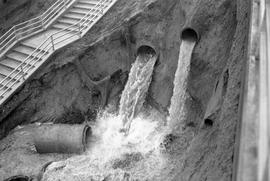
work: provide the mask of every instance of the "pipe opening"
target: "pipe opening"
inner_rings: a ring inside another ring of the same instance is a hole
[[[204,120],[204,124],[208,127],[212,127],[213,125],[213,120],[212,120],[208,118]]]
[[[155,52],[154,48],[151,47],[146,45],[142,45],[144,46],[140,46],[137,51],[137,55],[143,54],[147,54],[156,55],[156,50]]]
[[[82,137],[83,141],[82,139],[83,146],[83,150],[84,152],[86,148],[88,143],[89,143],[90,137],[92,134],[91,127],[87,125],[86,125],[83,131],[83,139]]]
[[[27,176],[19,175],[15,176],[13,176],[3,181],[28,181],[31,179]]]
[[[193,41],[197,42],[199,38],[199,35],[196,30],[195,30],[191,28],[186,28],[182,31],[181,35],[181,39],[184,40],[189,41]]]

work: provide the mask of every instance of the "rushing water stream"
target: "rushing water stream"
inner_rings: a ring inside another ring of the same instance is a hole
[[[150,84],[153,71],[157,56],[152,53],[140,53],[130,71],[129,78],[121,97],[120,103],[119,114],[115,115],[107,112],[106,110],[100,113],[97,119],[97,124],[92,126],[93,134],[90,141],[88,151],[83,155],[72,157],[64,161],[52,163],[48,168],[42,179],[44,181],[53,181],[58,180],[65,181],[112,180],[127,180],[131,179],[130,173],[134,177],[142,179],[149,177],[149,173],[153,173],[154,168],[163,163],[159,152],[160,142],[162,135],[163,124],[162,115],[153,109],[141,111]],[[118,131],[122,129],[126,134]],[[148,159],[147,163],[144,159]]]
[[[183,103],[186,97],[186,93],[188,77],[190,70],[190,62],[193,50],[195,46],[196,42],[188,39],[182,41],[180,48],[178,63],[178,66],[175,75],[174,84],[173,95],[171,99],[171,104],[169,110],[169,125],[172,129],[176,128],[180,128],[175,126],[176,125],[181,125],[182,116],[185,114],[185,107]]]
[[[175,169],[174,165],[163,156],[161,149],[161,144],[167,129],[164,125],[164,116],[154,109],[142,109],[146,94],[149,88],[153,71],[157,56],[153,53],[147,53],[139,54],[130,71],[129,78],[121,97],[120,103],[119,114],[115,115],[105,110],[100,113],[97,119],[96,124],[92,126],[93,133],[90,139],[88,151],[82,155],[72,157],[66,160],[50,164],[47,169],[42,178],[43,181],[53,181],[57,180],[62,181],[107,181],[152,180],[164,180],[169,179],[169,170],[167,175],[164,174],[165,170]],[[171,105],[169,110],[170,116],[169,120],[179,121],[183,108],[182,101],[184,98],[186,90],[187,78],[190,68],[190,61],[192,52],[195,45],[194,41],[182,41],[181,45],[177,70],[175,75],[173,95],[171,101]]]
[[[140,54],[137,58],[130,71],[129,78],[121,97],[120,104],[120,109],[119,114],[122,118],[123,122],[123,128],[122,130],[127,134],[128,134],[132,120],[139,112],[144,102],[146,94],[148,90],[151,80],[152,74],[157,57],[153,54]]]

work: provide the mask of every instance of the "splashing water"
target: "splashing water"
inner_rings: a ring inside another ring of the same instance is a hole
[[[150,54],[140,54],[137,58],[130,71],[129,78],[121,97],[120,104],[120,108],[119,115],[121,116],[123,123],[123,127],[122,131],[127,135],[129,131],[133,118],[138,114],[144,102],[146,94],[148,90],[151,80],[155,62],[157,58],[156,55]]]
[[[145,180],[145,178],[153,177],[155,171],[159,174],[157,167],[163,165],[164,161],[160,153],[160,143],[163,137],[164,121],[163,116],[154,109],[142,112],[141,109],[150,84],[155,62],[157,57],[151,54],[140,54],[137,58],[131,69],[128,81],[122,94],[120,102],[120,108],[119,115],[110,114],[106,110],[98,115],[97,124],[92,126],[93,134],[89,142],[89,147],[86,155],[75,156],[64,161],[52,163],[47,169],[42,178],[43,181],[53,181],[57,180],[64,181],[82,181],[95,180],[99,181],[104,180]],[[128,134],[124,135],[118,131],[124,126]]]
[[[83,155],[72,157],[64,161],[52,163],[47,169],[42,178],[43,181],[53,181],[57,180],[64,181],[83,181],[94,180],[98,181],[105,180],[127,180],[127,172],[132,172],[131,167],[134,167],[133,176],[131,177],[141,178],[141,174],[145,176],[149,173],[153,172],[153,168],[163,164],[159,151],[159,147],[162,136],[162,123],[161,116],[154,110],[152,110],[148,113],[139,113],[137,117],[132,121],[132,125],[128,135],[126,136],[118,131],[122,125],[122,120],[120,116],[111,114],[105,112],[99,116],[97,125],[93,129],[93,135],[88,152]],[[151,153],[151,159],[147,157]],[[148,159],[148,161],[143,161],[143,159]]]
[[[169,110],[169,127],[173,129],[174,128],[175,130],[175,128],[179,130],[177,126],[174,125],[181,125],[181,120],[183,120],[182,116],[183,116],[185,112],[184,108],[185,108],[183,100],[185,100],[186,95],[187,83],[188,75],[190,71],[190,64],[192,53],[196,43],[196,41],[184,40],[183,40],[180,47],[180,51],[179,55],[178,66],[175,75],[174,84],[173,95],[171,99],[171,104]]]

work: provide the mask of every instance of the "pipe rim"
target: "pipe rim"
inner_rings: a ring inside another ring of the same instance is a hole
[[[195,31],[197,30],[191,27],[187,27],[183,29],[181,33],[181,38],[182,40],[193,41],[198,42],[198,41],[200,37],[198,31]]]
[[[82,142],[83,147],[83,151],[85,151],[87,146],[88,138],[91,134],[91,127],[89,125],[85,125],[84,130],[83,128]]]
[[[136,55],[143,54],[148,54],[157,55],[156,51],[152,46],[148,45],[141,45],[137,50]]]
[[[27,176],[21,175],[15,175],[17,176],[13,176],[6,179],[3,181],[28,181],[31,179]]]

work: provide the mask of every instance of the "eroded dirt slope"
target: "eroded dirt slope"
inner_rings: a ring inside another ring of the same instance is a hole
[[[165,180],[231,180],[233,164],[233,155],[235,132],[238,116],[238,110],[241,82],[241,73],[246,56],[249,19],[249,4],[243,1],[223,0],[218,1],[212,0],[201,1],[197,0],[170,0],[166,1],[160,0],[149,0],[145,1],[135,0],[120,0],[108,13],[84,38],[57,52],[39,72],[6,105],[2,110],[0,126],[0,133],[2,137],[18,124],[34,122],[48,122],[46,121],[80,123],[86,120],[94,120],[96,111],[102,106],[104,95],[100,93],[102,88],[86,84],[85,75],[93,81],[98,81],[110,75],[109,88],[106,99],[117,110],[120,94],[125,84],[127,75],[132,62],[134,61],[137,47],[144,44],[153,46],[159,54],[153,78],[147,99],[148,103],[167,116],[172,94],[174,75],[177,65],[180,43],[180,32],[187,25],[200,26],[200,40],[195,48],[191,63],[191,70],[188,80],[188,95],[183,101],[187,110],[184,114],[183,126],[173,122],[173,125],[180,128],[168,134],[165,154],[170,161],[163,171]],[[81,70],[78,65],[83,65]]]

